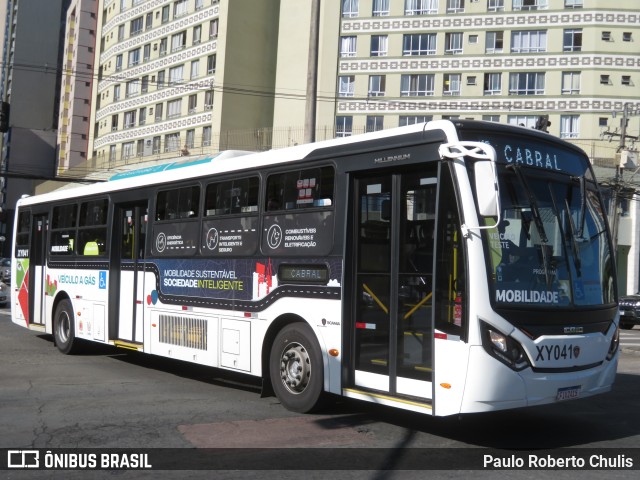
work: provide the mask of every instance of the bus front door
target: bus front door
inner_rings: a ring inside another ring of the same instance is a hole
[[[437,187],[437,173],[422,170],[384,175],[363,175],[355,179],[353,205],[355,221],[353,260],[353,297],[351,336],[353,367],[351,382],[356,389],[372,390],[393,396],[411,396],[419,402],[430,404],[432,397],[433,354],[433,325],[432,314],[434,233]]]
[[[45,301],[47,283],[46,278],[46,240],[48,228],[48,214],[33,215],[32,226],[30,256],[28,270],[28,292],[33,292],[27,296],[30,300],[28,311],[29,318],[27,323],[44,325],[46,316]]]
[[[139,344],[143,343],[143,312],[145,243],[147,224],[148,205],[146,201],[138,203],[119,204],[115,210],[115,228],[113,234],[113,248],[115,260],[112,264],[110,279],[110,291],[118,293],[110,296],[110,336],[113,340],[117,340]]]

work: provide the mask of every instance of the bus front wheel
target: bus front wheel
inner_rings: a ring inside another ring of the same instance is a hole
[[[68,299],[64,299],[57,305],[54,318],[54,335],[57,348],[64,354],[71,354],[75,349],[77,342],[75,335],[74,317],[71,303]]]
[[[320,407],[323,394],[323,363],[320,348],[310,327],[304,323],[294,323],[288,325],[281,330],[276,337],[270,355],[270,373],[272,385],[276,395],[284,407],[292,411],[303,413],[314,411]]]

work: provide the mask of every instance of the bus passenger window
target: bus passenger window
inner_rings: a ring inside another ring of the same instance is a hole
[[[75,253],[76,224],[77,210],[77,203],[53,207],[51,229],[51,242],[49,248],[50,255],[70,255]]]
[[[266,211],[300,209],[314,207],[328,207],[333,205],[334,173],[333,167],[321,167],[271,175],[268,179],[266,197]]]
[[[85,256],[94,256],[106,254],[107,235],[107,216],[109,205],[108,199],[100,199],[84,202],[80,206],[80,210],[78,230],[78,254]]]
[[[258,177],[252,177],[248,178],[240,179],[209,184],[206,189],[205,206],[205,216],[211,216],[234,214],[244,214],[257,213],[258,209],[258,201],[259,181]]]
[[[181,219],[196,218],[199,214],[200,186],[189,186],[176,189],[161,191],[157,193],[156,210],[156,221],[160,221]]]

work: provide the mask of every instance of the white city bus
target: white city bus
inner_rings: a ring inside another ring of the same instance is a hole
[[[614,381],[618,358],[618,322],[613,251],[603,203],[587,156],[579,149],[547,134],[518,127],[472,121],[434,122],[261,153],[234,152],[117,175],[107,182],[21,199],[16,206],[12,284],[13,322],[30,329],[50,333],[60,351],[71,354],[80,343],[96,342],[260,377],[288,409],[300,412],[315,410],[330,393],[438,416],[539,405],[607,392]]]

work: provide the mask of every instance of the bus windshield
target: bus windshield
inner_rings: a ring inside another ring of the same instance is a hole
[[[594,183],[581,176],[558,175],[514,163],[507,165],[499,165],[498,170],[501,199],[501,220],[495,229],[483,230],[490,249],[489,262],[489,276],[496,304],[504,307],[533,306],[553,309],[603,305],[614,302],[612,259],[603,210]]]

